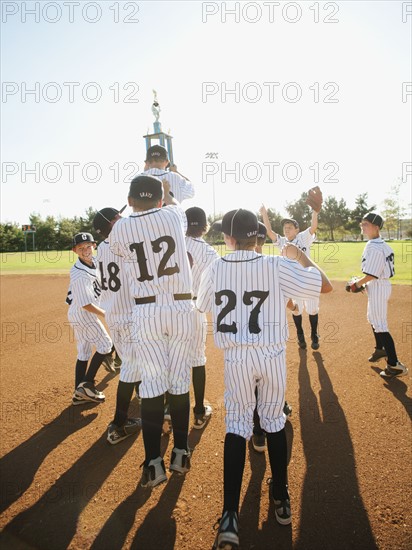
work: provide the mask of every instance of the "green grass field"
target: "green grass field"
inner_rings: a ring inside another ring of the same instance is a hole
[[[38,251],[23,253],[6,253],[0,254],[0,273],[5,274],[66,274],[78,257],[71,251]],[[360,275],[360,260],[365,243],[359,242],[342,243],[326,242],[320,242],[312,245],[311,257],[327,274],[331,280],[348,280],[354,275]],[[412,241],[391,241],[390,245],[395,253],[395,276],[391,281],[395,284],[412,284]],[[265,254],[278,254],[279,250],[275,245],[267,244],[264,248]],[[222,254],[226,253],[224,246],[218,246],[218,251]]]

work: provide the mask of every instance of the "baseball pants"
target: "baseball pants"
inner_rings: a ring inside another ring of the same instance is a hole
[[[387,303],[391,294],[391,290],[392,290],[390,281],[386,279],[377,279],[368,283],[366,287],[368,298],[367,315],[367,319],[377,333],[382,332],[389,332],[387,320]]]
[[[286,354],[283,346],[272,347],[232,347],[224,350],[225,363],[224,368],[225,390],[224,399],[226,411],[226,433],[232,433],[248,439],[253,435],[253,416],[256,403],[255,388],[257,388],[258,397],[257,411],[259,415],[262,429],[269,433],[277,432],[283,429],[287,418],[283,412],[286,387]]]
[[[141,383],[139,393],[142,398],[153,398],[168,392],[175,395],[185,394],[189,391],[191,376],[191,352],[194,318],[193,303],[187,300],[184,307],[181,301],[178,307],[171,306],[145,305],[136,305],[133,311],[133,321],[135,325],[135,338],[134,349],[137,362],[140,368]]]
[[[103,324],[94,314],[90,313],[85,310],[81,309],[71,311],[70,307],[68,314],[68,320],[73,328],[77,347],[77,358],[81,361],[88,361],[92,355],[93,345],[96,349],[96,351],[103,355],[110,353],[112,348],[112,341]]]

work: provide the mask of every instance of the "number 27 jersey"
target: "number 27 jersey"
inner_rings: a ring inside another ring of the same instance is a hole
[[[286,314],[286,301],[292,297],[307,299],[318,297],[321,289],[321,274],[316,268],[304,268],[297,263],[278,256],[263,256],[251,251],[237,251],[213,262],[203,274],[197,298],[196,307],[201,311],[212,311],[215,343],[219,348],[227,348],[237,346],[263,346],[284,345],[288,337],[288,328]]]
[[[185,242],[186,218],[182,209],[177,206],[167,206],[162,208],[156,208],[141,212],[135,212],[127,218],[123,218],[117,221],[110,234],[109,241],[111,250],[116,254],[122,256],[124,268],[128,278],[132,295],[137,298],[155,296],[191,293],[192,277]]]

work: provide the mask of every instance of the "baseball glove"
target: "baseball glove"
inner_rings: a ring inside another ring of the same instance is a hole
[[[306,204],[308,204],[315,212],[319,213],[321,209],[323,200],[322,192],[318,186],[311,188],[308,192],[308,196],[306,200]]]
[[[365,285],[361,285],[359,286],[356,284],[358,280],[357,278],[352,278],[351,280],[346,283],[345,290],[348,292],[356,293],[363,292],[365,289]]]

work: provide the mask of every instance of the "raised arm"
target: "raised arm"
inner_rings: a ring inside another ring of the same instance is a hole
[[[266,228],[269,238],[275,243],[278,239],[278,234],[272,230],[272,228],[269,219],[266,207],[262,204],[261,208],[259,209],[259,213],[261,214],[263,222]]]
[[[308,204],[312,209],[312,216],[311,225],[309,230],[312,235],[315,233],[318,226],[318,215],[321,209],[323,201],[323,197],[322,192],[318,185],[308,190],[308,195],[306,200],[306,204]]]
[[[317,213],[314,209],[312,212],[312,214],[311,225],[309,229],[309,230],[312,235],[315,234],[318,226],[318,211]]]
[[[166,178],[163,178],[162,181],[164,193],[163,201],[166,206],[170,205],[174,205],[175,206],[180,204],[170,193],[170,184]]]

